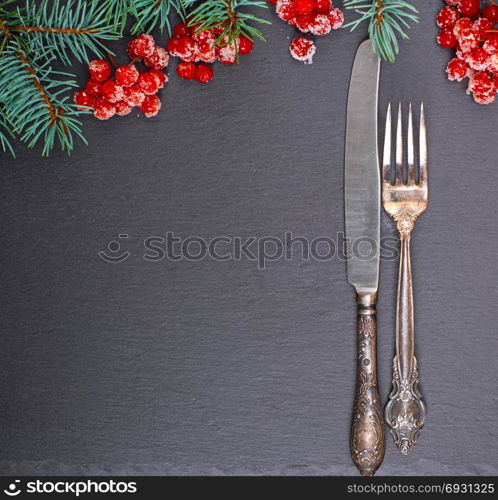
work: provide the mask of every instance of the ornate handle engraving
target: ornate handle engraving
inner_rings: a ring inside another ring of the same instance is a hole
[[[393,362],[393,388],[385,409],[385,419],[396,444],[402,453],[406,455],[411,451],[416,442],[426,418],[426,409],[418,388],[419,377],[417,361],[415,357],[414,340],[414,312],[410,255],[410,242],[411,232],[416,216],[405,213],[396,219],[400,235],[401,249],[398,288],[396,328],[396,355]]]
[[[358,339],[357,372],[356,392],[353,415],[350,444],[351,454],[353,460],[363,476],[372,476],[381,464],[385,454],[385,439],[377,385],[376,350],[377,333],[376,328],[376,313],[375,304],[362,305],[359,297],[357,332]]]

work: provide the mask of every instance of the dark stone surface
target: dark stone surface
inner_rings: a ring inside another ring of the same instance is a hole
[[[2,474],[123,473],[158,474],[357,474],[349,456],[348,442],[355,373],[355,303],[342,260],[278,260],[260,271],[254,261],[144,261],[143,239],[170,231],[181,236],[282,237],[286,230],[305,237],[332,236],[343,230],[343,152],[345,104],[353,56],[366,31],[340,31],[319,41],[314,65],[302,66],[287,55],[292,30],[269,11],[266,16],[276,22],[265,30],[269,39],[235,68],[215,67],[216,79],[205,87],[173,77],[162,93],[164,108],[157,118],[148,120],[135,114],[105,123],[88,118],[84,128],[91,147],[80,146],[70,157],[58,153],[41,160],[38,152],[19,149],[17,160],[2,156],[0,213],[1,249],[1,350],[0,470]],[[444,71],[449,54],[435,44],[434,18],[441,2],[417,1],[422,18],[395,64],[383,64],[381,80],[381,116],[389,100],[426,101],[429,128],[431,208],[417,224],[413,247],[418,354],[423,392],[430,413],[414,453],[403,458],[388,436],[386,458],[378,474],[497,474],[496,295],[496,260],[497,106],[478,106],[465,96],[464,85],[446,81]],[[390,388],[397,262],[382,262],[379,309],[380,388],[384,402]],[[96,254],[121,233],[130,235],[121,245],[132,253],[124,263],[108,264]],[[394,235],[394,226],[383,214],[383,235]]]

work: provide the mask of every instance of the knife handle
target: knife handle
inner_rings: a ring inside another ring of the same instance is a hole
[[[377,361],[376,294],[357,294],[358,311],[357,316],[357,369],[356,392],[353,413],[350,443],[351,458],[363,476],[372,476],[383,461],[385,450],[385,438],[377,384]]]

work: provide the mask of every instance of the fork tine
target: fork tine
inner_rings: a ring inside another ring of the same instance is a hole
[[[426,127],[424,108],[424,105],[422,101],[421,105],[420,118],[420,127],[419,150],[420,165],[419,176],[419,186],[427,188],[427,182],[428,178],[427,173],[427,150]]]
[[[403,169],[403,152],[402,129],[402,114],[401,103],[400,101],[398,111],[397,127],[396,138],[396,178],[395,180],[396,184],[404,184]]]
[[[383,189],[385,189],[392,184],[391,167],[391,139],[392,135],[391,122],[391,103],[389,102],[387,110],[385,128],[385,132],[383,154],[382,176],[383,182]]]
[[[414,152],[414,145],[413,126],[412,105],[411,101],[409,105],[408,129],[407,152],[407,158],[408,162],[407,167],[407,181],[408,185],[413,185],[415,182],[415,175]]]

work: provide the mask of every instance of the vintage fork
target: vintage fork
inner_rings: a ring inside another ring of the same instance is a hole
[[[417,183],[414,148],[412,106],[409,107],[407,147],[407,161],[406,176],[404,175],[403,158],[402,116],[400,103],[398,113],[396,137],[396,168],[393,176],[391,170],[391,103],[387,112],[383,155],[382,196],[384,209],[395,220],[400,238],[400,256],[397,301],[396,326],[396,352],[393,362],[393,388],[385,409],[385,418],[396,444],[403,454],[408,454],[415,444],[426,417],[426,408],[418,389],[419,375],[414,346],[414,312],[410,255],[410,240],[415,221],[426,210],[428,203],[427,154],[426,127],[423,103],[420,112],[419,153],[419,174]]]

